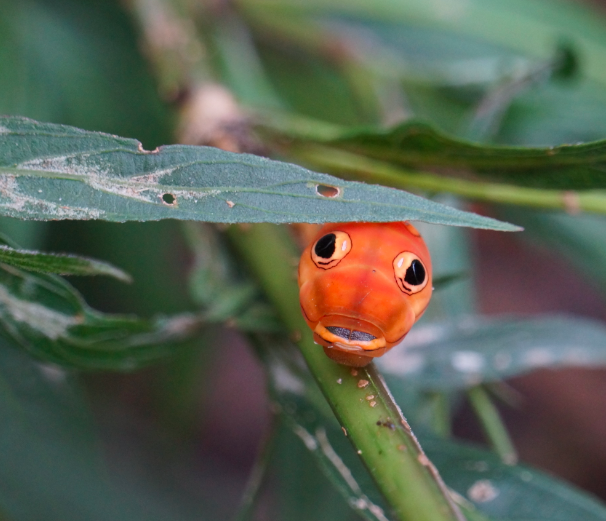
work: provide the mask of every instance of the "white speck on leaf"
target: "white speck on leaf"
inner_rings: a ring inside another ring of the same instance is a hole
[[[468,497],[473,501],[477,503],[483,503],[491,501],[499,495],[499,491],[495,488],[490,480],[478,480],[469,488],[468,493]]]
[[[416,373],[421,371],[425,365],[425,358],[422,354],[414,352],[409,352],[405,348],[389,354],[389,358],[377,361],[383,371],[389,373],[403,375]]]
[[[484,367],[485,361],[483,356],[479,353],[472,351],[457,351],[451,355],[451,364],[457,371],[468,373],[478,373]]]
[[[552,362],[554,357],[548,349],[544,348],[536,348],[530,350],[524,354],[524,361],[528,366],[533,367],[539,367],[548,365]]]

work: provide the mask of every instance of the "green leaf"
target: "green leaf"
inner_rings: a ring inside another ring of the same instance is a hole
[[[411,168],[419,168],[425,171],[432,168],[447,168],[450,176],[467,176],[471,173],[488,179],[525,187],[570,190],[606,189],[606,174],[603,167],[606,162],[606,141],[597,141],[593,143],[537,148],[483,145],[455,138],[437,130],[430,125],[419,121],[410,121],[389,129],[371,128],[350,130],[320,123],[293,122],[289,127],[283,127],[285,134],[294,139],[301,139],[303,148],[306,142],[313,142],[337,149]]]
[[[0,323],[4,328],[3,334],[11,337],[19,345],[38,358],[61,365],[86,369],[133,370],[171,354],[200,328],[203,322],[202,317],[187,314],[149,320],[117,315],[108,315],[97,312],[88,307],[77,292],[65,281],[54,275],[36,274],[6,265],[0,265]]]
[[[7,515],[7,520],[43,519],[47,521],[63,521],[156,520],[161,519],[152,509],[117,487],[110,481],[93,428],[93,418],[83,398],[84,394],[72,374],[54,366],[41,365],[3,339],[0,339],[0,467],[0,510]]]
[[[540,368],[573,366],[594,367],[606,364],[606,327],[599,321],[569,316],[552,315],[538,318],[524,318],[510,317],[495,319],[476,317],[462,318],[455,322],[432,323],[414,327],[400,346],[395,348],[391,353],[377,362],[386,375],[398,376],[425,389],[449,390],[470,387],[479,383],[499,380]]]
[[[279,512],[273,517],[293,521],[308,521],[312,519],[316,521],[359,521],[366,518],[356,514],[347,500],[319,468],[316,456],[310,452],[299,436],[291,430],[291,426],[282,421],[277,442],[274,478],[277,485]]]
[[[16,249],[9,246],[0,244],[0,262],[26,270],[44,273],[52,273],[62,275],[107,275],[116,278],[125,282],[131,282],[131,277],[123,271],[107,263],[74,255],[46,253]]]
[[[448,485],[471,502],[480,510],[492,518],[513,521],[566,521],[583,520],[591,521],[606,520],[606,507],[590,495],[564,482],[524,465],[505,465],[494,453],[476,448],[467,444],[425,436],[420,437],[429,457],[434,462]]]
[[[208,147],[168,146],[152,152],[143,151],[138,141],[51,124],[43,124],[20,118],[0,118],[0,209],[5,215],[34,219],[100,219],[112,221],[153,220],[168,218],[222,222],[304,222],[420,220],[435,223],[514,231],[515,226],[446,207],[404,192],[377,186],[345,181],[323,174],[317,174],[297,166],[250,155],[232,153]]]

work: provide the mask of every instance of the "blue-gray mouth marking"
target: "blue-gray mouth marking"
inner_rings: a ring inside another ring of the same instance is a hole
[[[335,335],[347,340],[352,341],[360,341],[369,342],[378,338],[368,333],[364,332],[355,330],[351,330],[346,328],[335,326],[327,326],[326,329]]]

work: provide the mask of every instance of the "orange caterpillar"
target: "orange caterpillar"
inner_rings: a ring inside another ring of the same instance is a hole
[[[428,250],[418,231],[408,222],[391,223],[349,223],[327,224],[322,227],[315,239],[303,252],[299,266],[300,303],[305,320],[314,333],[314,339],[331,359],[348,366],[363,367],[401,341],[425,310],[432,295],[431,262]]]

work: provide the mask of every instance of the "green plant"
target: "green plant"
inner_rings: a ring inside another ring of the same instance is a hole
[[[580,212],[606,213],[602,111],[591,110],[606,99],[606,80],[601,65],[606,54],[606,32],[588,10],[568,3],[490,0],[434,5],[419,1],[338,2],[240,0],[229,4],[180,0],[129,0],[124,3],[4,0],[0,28],[0,112],[13,115],[0,118],[0,209],[4,233],[0,246],[0,519],[184,519],[236,515],[239,520],[253,518],[271,468],[282,475],[280,514],[289,519],[364,517],[371,520],[606,519],[606,509],[589,495],[520,463],[494,402],[500,380],[542,367],[603,365],[606,328],[597,320],[555,316],[485,318],[475,310],[467,227],[519,232],[515,225],[466,211],[469,201],[483,202],[482,211],[528,227],[526,233],[560,251],[605,286],[602,217],[576,216]],[[215,347],[227,348],[231,328],[237,330],[264,367],[274,417],[237,513],[228,503],[234,495],[219,486],[197,503],[186,495],[134,484],[105,469],[87,396],[102,409],[104,396],[91,372],[129,372],[156,365],[150,399],[168,425],[168,445],[177,446],[192,435],[198,379],[211,378]],[[300,314],[294,270],[300,250],[285,223],[410,220],[421,221],[436,265],[436,295],[427,315],[410,335],[408,347],[366,369],[353,370],[333,363],[318,349]],[[450,436],[452,408],[466,397],[484,430],[491,451],[464,444]],[[163,256],[187,250],[193,259],[187,296],[177,270],[167,271]],[[135,283],[128,289],[98,279],[70,284],[60,276],[101,275]],[[85,256],[42,253],[66,248],[113,261],[126,271]],[[103,313],[86,304],[79,290],[88,296]],[[233,153],[254,152],[277,159]],[[174,137],[181,145],[161,146]]]

